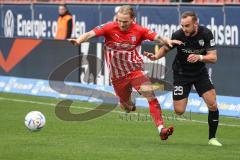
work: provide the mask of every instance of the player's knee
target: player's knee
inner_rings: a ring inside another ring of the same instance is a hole
[[[186,108],[187,100],[185,101],[186,100],[183,100],[179,101],[174,101],[174,110],[177,115],[181,115],[184,114]]]
[[[209,110],[214,111],[215,111],[219,108],[217,108],[217,103],[218,102],[214,101],[211,103],[206,104],[208,105]]]
[[[185,110],[181,109],[175,109],[175,113],[178,115],[180,115],[184,114]]]

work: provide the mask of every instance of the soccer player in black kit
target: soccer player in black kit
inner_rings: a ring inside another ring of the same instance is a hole
[[[214,87],[209,78],[205,63],[216,63],[217,59],[217,53],[214,39],[213,35],[211,31],[205,27],[198,24],[198,18],[194,11],[187,11],[182,14],[181,19],[181,29],[180,29],[172,34],[172,39],[174,39],[182,41],[182,45],[174,46],[177,47],[177,53],[174,61],[172,66],[173,72],[174,85],[173,96],[173,101],[175,113],[179,115],[184,114],[188,100],[188,97],[193,84],[194,85],[199,96],[201,96],[207,105],[209,110],[208,115],[209,135],[209,139],[208,144],[215,146],[223,146],[215,137],[218,125],[219,117],[219,112],[217,106],[216,97],[216,93]],[[156,54],[145,52],[143,53],[151,60],[155,60],[159,59],[164,56],[172,49],[167,46],[162,46]]]

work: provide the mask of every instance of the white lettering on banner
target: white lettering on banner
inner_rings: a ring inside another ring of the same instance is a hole
[[[15,83],[14,82],[13,89],[24,90],[28,90],[32,89],[33,85],[34,84],[26,84],[22,83],[18,82],[20,83]]]
[[[15,89],[20,90],[28,90],[32,89],[33,85],[34,84],[28,83],[30,84],[26,84],[23,82],[17,82],[17,79],[13,78],[11,79],[10,79],[4,90],[6,91],[10,91]]]
[[[216,25],[215,23],[215,19],[216,18],[212,17],[211,18],[210,24],[207,24],[206,27],[210,29],[212,32],[215,38],[215,43],[219,45],[225,45],[223,44],[230,45],[239,45],[239,30],[237,25],[224,25]],[[180,28],[180,25],[172,24],[164,24],[148,23],[148,17],[146,16],[142,16],[141,19],[141,25],[152,30],[156,32],[161,36],[169,37],[170,38],[173,32]],[[213,40],[211,44],[213,45]]]
[[[17,81],[16,80],[15,78],[11,78],[11,80],[10,78],[7,84],[4,89],[4,91],[11,91],[12,89],[13,84]]]
[[[222,103],[218,103],[218,108],[222,110],[231,110],[236,112],[240,112],[240,104],[233,104],[225,102],[220,102]]]
[[[156,32],[161,36],[169,37],[170,38],[172,34],[173,33],[179,29],[181,27],[179,26],[174,24],[168,25],[170,24],[157,24],[153,23],[149,24],[148,21],[148,17],[144,16],[142,16],[141,19],[141,25],[152,30]]]
[[[45,86],[42,86],[39,90],[39,92],[52,93],[56,93],[55,89],[54,91],[50,86],[43,85]]]
[[[32,94],[34,95],[38,94],[41,87],[44,86],[44,82],[42,81],[37,81],[36,84],[31,91]]]
[[[51,32],[49,30],[48,35],[48,37],[51,37],[51,34],[52,32],[52,37],[55,37],[57,32],[57,21],[52,21],[52,23]],[[48,22],[50,25],[51,27],[51,23],[49,20]]]
[[[212,31],[215,38],[215,40],[216,44],[223,45],[225,43],[227,45],[238,45],[238,40],[239,36],[238,31],[238,26],[234,25],[230,26],[231,25],[227,25],[226,24],[225,29],[223,25],[221,25],[217,26],[215,23],[215,18],[213,17],[211,17],[211,24],[207,25],[207,29],[208,28]]]
[[[5,37],[13,37],[14,33],[14,28],[17,28],[17,34],[15,35],[22,37],[27,37],[46,38],[50,38],[55,37],[57,29],[57,21],[55,20],[48,20],[44,19],[42,12],[34,17],[38,17],[35,19],[26,19],[23,14],[16,14],[16,26],[14,26],[14,16],[13,11],[9,10],[5,13],[4,22],[4,33]],[[86,32],[86,23],[83,21],[76,21],[76,17],[77,16],[73,15],[73,28],[72,37],[78,37],[82,34]]]
[[[22,14],[18,14],[17,17],[17,34],[18,36],[35,37],[39,38],[40,37],[46,37],[47,24],[45,20],[42,20],[42,14],[39,14],[38,18],[40,19],[36,20],[28,20],[24,19]]]
[[[193,105],[191,106],[199,107],[201,103],[201,99],[195,98],[189,98],[188,105]]]
[[[72,37],[78,37],[82,34],[86,32],[86,23],[83,21],[76,21],[76,17],[77,16],[73,15],[73,30]]]
[[[11,10],[7,10],[4,17],[3,21],[4,33],[5,37],[14,37],[14,28],[18,29],[17,30],[17,36],[26,37],[46,38],[50,38],[55,37],[57,28],[57,20],[47,20],[44,18],[44,14],[46,17],[46,13],[40,13],[37,15],[35,15],[35,19],[26,19],[23,14],[16,14]],[[231,25],[215,24],[216,19],[212,16],[209,24],[206,24],[206,27],[210,29],[213,33],[215,40],[216,45],[239,45],[239,30],[237,25]],[[181,26],[177,24],[165,24],[149,23],[148,16],[141,16],[141,25],[150,29],[158,33],[159,35],[167,37],[171,37],[172,33],[179,29]],[[86,21],[77,21],[76,19],[77,15],[73,15],[73,28],[72,37],[78,37],[82,34],[86,32]],[[212,45],[214,44],[212,40]]]
[[[34,95],[36,95],[40,93],[49,94],[58,93],[49,86],[45,84],[43,80],[35,82],[35,86],[32,88],[31,93]]]

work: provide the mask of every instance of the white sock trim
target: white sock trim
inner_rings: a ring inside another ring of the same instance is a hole
[[[161,131],[163,127],[163,125],[159,125],[158,128],[159,133],[161,133]]]

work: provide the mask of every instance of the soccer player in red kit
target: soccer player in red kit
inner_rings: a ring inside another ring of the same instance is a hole
[[[153,91],[151,83],[148,77],[144,74],[143,69],[143,60],[138,51],[141,42],[145,40],[156,41],[159,43],[171,46],[176,44],[180,46],[181,42],[176,40],[172,40],[158,36],[156,33],[146,28],[144,28],[134,22],[135,17],[134,12],[132,7],[128,5],[123,5],[125,6],[121,6],[116,15],[116,22],[109,22],[97,27],[90,31],[81,35],[78,39],[69,39],[69,41],[75,45],[79,45],[83,42],[87,41],[91,38],[97,36],[104,36],[105,40],[104,44],[105,58],[107,64],[110,71],[111,81],[117,96],[119,97],[120,101],[121,108],[128,112],[136,110],[136,108],[131,99],[132,88],[135,88],[143,97],[147,98],[149,103],[150,113],[155,124],[158,129],[160,136],[161,140],[166,140],[173,132],[173,127],[164,127],[161,108],[159,103]]]

